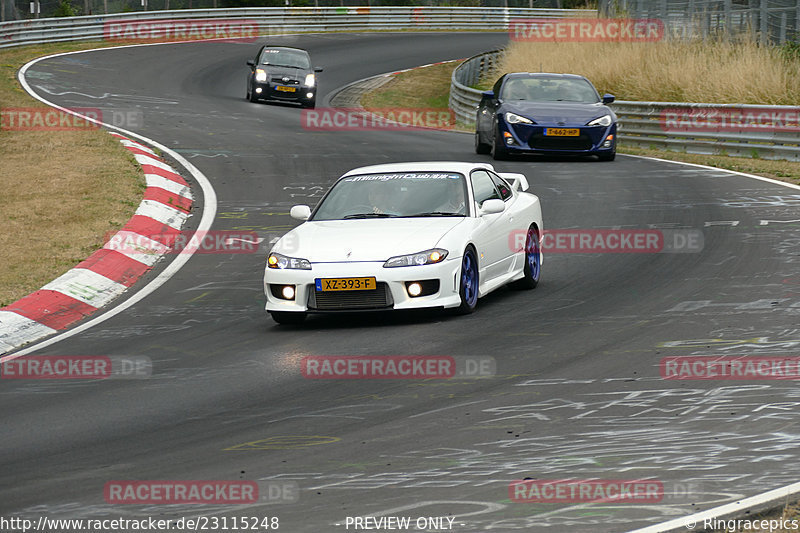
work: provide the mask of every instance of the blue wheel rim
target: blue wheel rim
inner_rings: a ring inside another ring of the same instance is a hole
[[[477,300],[478,290],[478,282],[477,267],[472,252],[466,252],[464,256],[462,263],[461,283],[464,290],[464,298],[466,302],[470,307],[474,306]]]
[[[541,265],[540,261],[538,233],[533,230],[529,230],[526,245],[526,259],[531,279],[535,281],[538,281],[540,274],[540,267]]]

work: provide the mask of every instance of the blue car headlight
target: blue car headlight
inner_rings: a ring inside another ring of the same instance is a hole
[[[276,253],[270,253],[267,262],[268,269],[293,269],[312,270],[311,263],[306,259],[289,257]]]
[[[527,118],[511,112],[507,112],[504,114],[506,122],[510,124],[533,124],[534,122]]]
[[[448,254],[447,250],[436,248],[413,254],[392,257],[385,262],[383,267],[388,268],[412,266],[418,266],[438,263],[444,260]]]
[[[607,114],[601,117],[595,119],[591,121],[586,124],[588,126],[601,126],[606,127],[612,125],[612,120],[611,116]]]

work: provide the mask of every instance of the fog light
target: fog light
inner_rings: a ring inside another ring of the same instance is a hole
[[[255,89],[255,91],[258,95],[259,94],[262,92],[262,88],[259,87]]]
[[[511,133],[506,131],[507,132],[503,132],[503,135],[505,139],[506,144],[510,145],[515,143],[513,142],[515,142]]]
[[[282,296],[287,300],[294,300],[295,296],[295,290],[294,286],[288,285],[283,287],[282,292]]]
[[[308,98],[312,98],[314,95],[314,93],[310,92],[308,92],[306,96]]]
[[[422,288],[421,284],[417,282],[412,282],[414,283],[410,283],[407,287],[408,294],[413,297],[419,296],[422,292]]]

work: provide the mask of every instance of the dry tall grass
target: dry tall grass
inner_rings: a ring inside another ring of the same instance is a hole
[[[501,73],[519,71],[571,73],[583,75],[590,79],[601,93],[612,93],[620,100],[670,101],[716,103],[740,103],[782,105],[800,105],[800,61],[785,58],[778,49],[749,42],[732,43],[723,41],[697,42],[664,41],[653,43],[586,43],[564,42],[544,43],[512,42],[494,75],[493,83]]]

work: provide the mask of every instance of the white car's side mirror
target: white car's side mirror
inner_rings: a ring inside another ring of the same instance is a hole
[[[481,215],[485,215],[501,213],[505,210],[505,204],[502,200],[498,199],[489,199],[484,201],[481,207],[480,211]]]
[[[307,221],[311,214],[311,208],[307,205],[296,205],[291,208],[290,212],[290,216],[295,219],[303,221]]]

